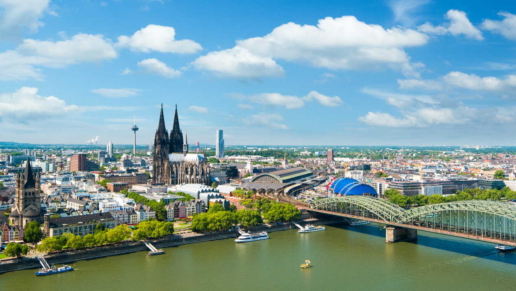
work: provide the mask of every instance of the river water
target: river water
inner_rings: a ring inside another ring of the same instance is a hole
[[[429,290],[516,290],[516,253],[499,253],[494,249],[494,245],[428,233],[420,232],[417,243],[403,242],[391,244],[385,244],[385,231],[376,225],[357,226],[331,225],[326,231],[299,235],[295,230],[270,233],[270,240],[241,244],[237,244],[231,239],[179,246],[165,249],[166,255],[150,257],[144,252],[87,261],[81,261],[74,264],[77,271],[44,277],[36,277],[33,270],[19,271],[0,275],[0,290],[71,290],[75,291],[108,290],[143,290],[147,291],[162,290],[244,290],[248,291],[295,290],[416,290],[420,291]],[[312,260],[313,268],[302,271],[299,266],[306,259]]]

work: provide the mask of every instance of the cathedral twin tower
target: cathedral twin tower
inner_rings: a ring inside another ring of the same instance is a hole
[[[173,185],[187,183],[192,183],[209,184],[211,179],[210,176],[210,169],[205,159],[202,155],[188,153],[188,146],[187,135],[183,140],[183,135],[180,128],[177,108],[176,104],[173,127],[169,137],[165,124],[163,109],[162,104],[158,127],[155,135],[154,146],[153,175],[153,183],[164,184],[171,184]]]

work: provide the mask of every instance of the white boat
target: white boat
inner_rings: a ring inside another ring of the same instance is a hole
[[[516,247],[512,246],[499,245],[498,244],[495,248],[499,250],[500,251],[504,252],[516,250]]]
[[[294,223],[300,230],[299,229],[298,233],[308,233],[320,231],[324,231],[325,229],[325,227],[319,226],[315,226],[311,224],[308,224],[304,227],[296,223]]]
[[[238,243],[251,242],[256,241],[269,239],[268,233],[264,231],[264,232],[252,234],[253,233],[247,233],[239,230],[239,232],[241,235],[234,241]]]
[[[351,226],[355,226],[366,225],[370,223],[369,221],[354,221],[350,223]]]

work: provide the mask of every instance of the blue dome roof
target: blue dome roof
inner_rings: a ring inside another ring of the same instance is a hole
[[[354,179],[348,178],[340,178],[335,180],[330,187],[335,194],[346,195],[363,195],[366,193],[372,195],[377,195],[376,190],[372,187],[366,184],[362,184],[358,181]]]
[[[336,180],[335,180],[330,187],[330,188],[334,190],[335,193],[340,193],[342,189],[343,188],[349,185],[349,184],[358,183],[358,181],[354,179],[348,178],[340,178]]]

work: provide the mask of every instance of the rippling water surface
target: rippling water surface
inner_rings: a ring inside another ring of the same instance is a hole
[[[384,231],[380,226],[371,225],[355,227],[340,225],[327,226],[327,231],[299,235],[296,230],[270,233],[270,240],[241,244],[236,244],[232,239],[187,245],[165,249],[166,255],[149,257],[143,252],[94,260],[77,262],[73,272],[43,277],[36,277],[33,270],[20,271],[0,275],[0,290],[70,290],[74,291],[91,290],[189,290],[245,290],[249,291],[290,290],[466,290],[516,290],[516,253],[499,253],[494,249],[494,245],[420,232],[417,243],[406,242],[390,244],[385,244]],[[301,270],[299,266],[306,259],[311,260],[314,268]]]

